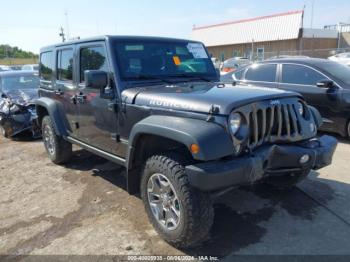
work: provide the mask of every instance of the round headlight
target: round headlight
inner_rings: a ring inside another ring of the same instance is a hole
[[[229,127],[232,134],[235,135],[239,129],[241,125],[241,115],[238,113],[233,113],[235,114],[231,114],[229,118]]]
[[[300,115],[303,115],[304,113],[304,105],[300,102],[298,102],[297,109]]]

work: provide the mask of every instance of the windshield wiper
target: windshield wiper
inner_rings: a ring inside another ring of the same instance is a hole
[[[212,80],[206,77],[200,76],[191,75],[187,74],[175,74],[173,75],[167,75],[170,77],[174,77],[185,78],[189,80],[187,81],[191,81],[196,79],[201,80],[207,82],[212,82]]]
[[[133,80],[156,80],[161,81],[168,84],[174,84],[174,82],[166,79],[167,78],[165,78],[158,76],[141,75],[139,75],[135,77],[131,77],[128,79]]]

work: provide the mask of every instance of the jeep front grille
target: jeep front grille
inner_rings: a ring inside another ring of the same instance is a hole
[[[301,132],[301,128],[299,122],[300,115],[297,111],[295,104],[282,104],[280,105],[272,106],[254,111],[249,114],[249,122],[250,136],[248,142],[248,147],[255,147],[260,145],[266,142],[273,142],[281,139],[285,140],[291,137],[299,136]]]
[[[252,150],[266,143],[271,143],[294,142],[313,137],[315,134],[315,130],[312,130],[311,126],[314,122],[310,112],[305,104],[298,99],[292,98],[294,99],[280,99],[276,105],[270,101],[263,101],[247,105],[234,111],[240,113],[243,117],[244,121],[243,125],[246,125],[246,130],[248,134],[243,133],[238,134],[241,138],[236,140],[234,138],[234,143],[238,142],[237,140],[241,140],[241,144],[247,148]],[[304,106],[304,112],[302,116],[298,110],[298,103],[301,102]]]

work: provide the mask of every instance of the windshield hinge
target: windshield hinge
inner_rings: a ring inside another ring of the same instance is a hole
[[[220,112],[220,106],[216,105],[212,105],[209,111],[209,114],[206,121],[209,122],[214,120],[215,119],[214,115],[217,114],[221,113]]]

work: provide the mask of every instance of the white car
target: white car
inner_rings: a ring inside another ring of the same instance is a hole
[[[37,64],[26,64],[28,65],[23,65],[21,70],[30,71],[38,71],[39,69],[39,65]]]
[[[224,75],[230,72],[236,71],[239,68],[246,65],[251,63],[249,59],[245,57],[234,57],[224,61],[221,67],[221,75]]]
[[[8,66],[4,65],[0,65],[0,71],[9,71],[12,69]]]
[[[348,53],[341,53],[330,57],[327,59],[338,62],[342,64],[344,64],[348,66],[350,66],[350,52],[346,52]]]

